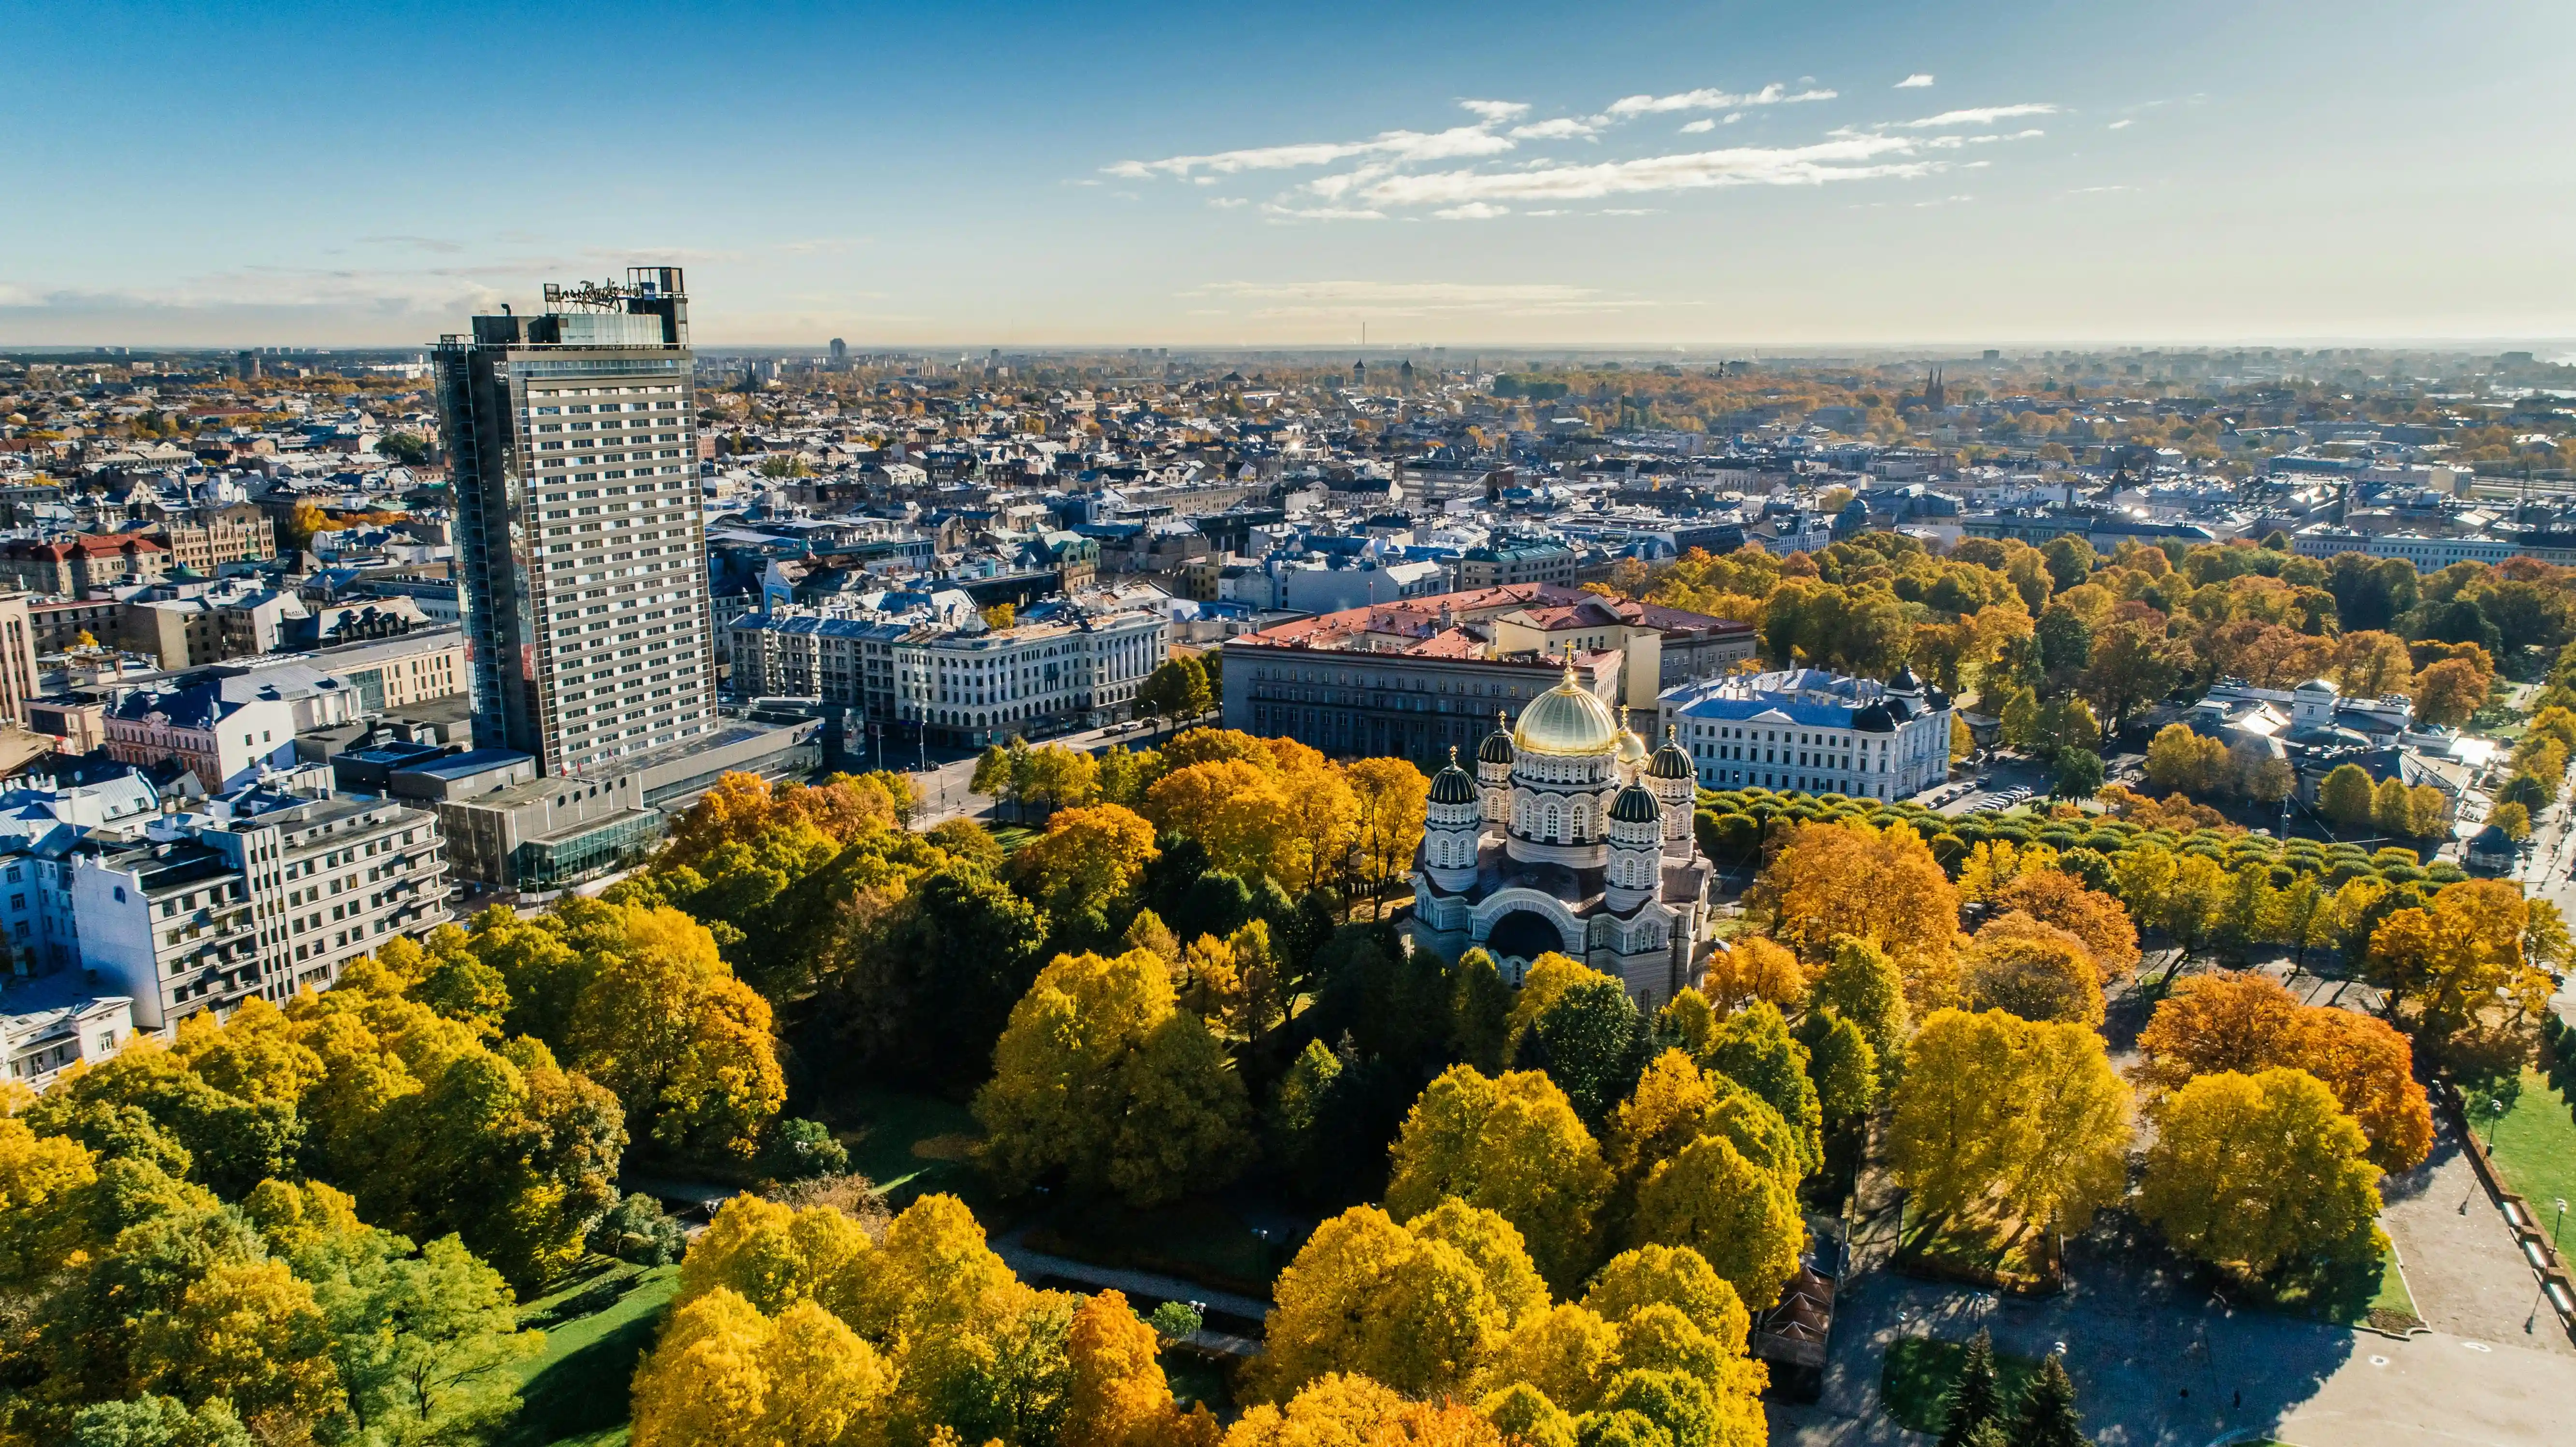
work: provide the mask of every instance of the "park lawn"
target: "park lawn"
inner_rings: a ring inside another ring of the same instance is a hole
[[[499,1440],[500,1447],[609,1447],[626,1442],[630,1409],[629,1387],[636,1365],[650,1345],[665,1308],[678,1287],[678,1267],[636,1268],[621,1263],[522,1308],[521,1322],[546,1330],[545,1350],[521,1367],[522,1410]]]
[[[1939,1433],[1945,1420],[1948,1393],[1955,1383],[1969,1348],[1966,1342],[1908,1336],[1894,1343],[1885,1355],[1880,1391],[1882,1406],[1899,1425],[1916,1432]],[[2015,1402],[2039,1368],[2039,1361],[1999,1351],[1995,1354],[2000,1399],[2009,1406]]]
[[[2289,1315],[2303,1316],[2347,1327],[2368,1326],[2382,1331],[2401,1332],[2424,1325],[2413,1301],[2392,1244],[2385,1246],[2376,1262],[2339,1264],[2282,1274],[2272,1281],[2252,1284],[2243,1290],[2248,1304]]]
[[[2524,1197],[2540,1224],[2555,1226],[2557,1199],[2576,1201],[2576,1113],[2569,1100],[2544,1074],[2525,1068],[2518,1093],[2505,1114],[2494,1122],[2491,1156],[2512,1191]]]
[[[1021,824],[989,824],[988,831],[1001,846],[1007,857],[1043,833],[1041,829]]]
[[[973,1204],[985,1194],[982,1181],[966,1153],[982,1131],[966,1106],[936,1096],[893,1091],[871,1086],[857,1086],[835,1093],[832,1123],[845,1134],[858,1134],[850,1149],[852,1169],[865,1176],[896,1210],[918,1195],[943,1192],[959,1195]]]

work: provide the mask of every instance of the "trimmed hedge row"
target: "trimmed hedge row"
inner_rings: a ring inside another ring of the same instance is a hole
[[[2425,864],[2416,851],[2391,845],[2372,852],[2356,844],[2298,839],[2283,840],[2247,833],[2228,835],[2208,828],[2181,833],[2096,816],[2080,821],[1944,815],[1908,801],[1892,804],[1831,794],[1812,795],[1749,788],[1700,792],[1696,820],[1702,849],[1717,857],[1748,855],[1760,839],[1764,823],[1864,820],[1880,825],[1901,820],[1918,830],[1943,866],[1954,871],[1973,844],[1997,841],[2046,844],[2060,852],[2083,847],[2110,858],[2144,841],[2159,844],[2177,853],[2205,857],[2232,871],[2252,862],[2272,865],[2275,885],[2285,886],[2302,873],[2320,875],[2329,888],[2368,874],[2392,884],[2425,882],[2437,886],[2467,879],[2467,873],[2449,860]]]

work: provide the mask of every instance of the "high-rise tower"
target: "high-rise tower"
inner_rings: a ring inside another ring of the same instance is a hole
[[[444,336],[436,349],[437,380],[458,519],[456,547],[469,652],[475,743],[533,753],[545,775],[579,774],[626,756],[712,732],[716,722],[703,516],[699,505],[685,292],[679,268],[628,268],[626,281],[546,287],[542,314],[475,316],[470,336]]]

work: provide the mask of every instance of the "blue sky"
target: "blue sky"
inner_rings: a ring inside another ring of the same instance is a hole
[[[2069,342],[2559,338],[2576,334],[2568,239],[2576,207],[2576,120],[2557,72],[2576,51],[2576,5],[2553,3],[2234,3],[1159,6],[29,4],[0,0],[12,58],[0,105],[0,343],[415,344],[542,283],[668,259],[688,267],[699,339],[712,343],[1228,345],[1370,341],[1411,345],[1612,344],[1753,347]]]

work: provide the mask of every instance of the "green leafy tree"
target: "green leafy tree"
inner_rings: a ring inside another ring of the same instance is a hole
[[[1555,1081],[1587,1124],[1598,1128],[1631,1090],[1652,1052],[1648,1025],[1618,980],[1588,971],[1541,1010],[1521,1040],[1516,1062],[1522,1069],[1539,1068]]]
[[[1771,1106],[1796,1133],[1802,1176],[1821,1164],[1821,1112],[1816,1086],[1809,1076],[1810,1051],[1792,1037],[1779,1007],[1766,1000],[1754,1000],[1717,1025],[1702,1056],[1705,1065],[1747,1088]]]
[[[856,938],[841,964],[824,979],[822,1009],[836,1036],[850,1048],[856,1068],[876,1077],[958,1084],[983,1078],[989,1068],[992,1050],[1014,1006],[1038,976],[1050,927],[1046,914],[997,879],[972,865],[952,864],[920,878],[879,928]]]
[[[2101,790],[2105,777],[2104,764],[2099,754],[2083,748],[2068,748],[2058,754],[2052,790],[2057,797],[2073,800],[2090,799]]]
[[[1460,1059],[1489,1074],[1500,1072],[1508,1039],[1511,992],[1489,954],[1480,948],[1467,951],[1454,972],[1451,1004],[1452,1048]]]
[[[543,1333],[518,1330],[515,1298],[501,1276],[449,1235],[413,1253],[410,1242],[386,1232],[363,1230],[309,1245],[294,1256],[298,1273],[314,1284],[315,1299],[330,1327],[332,1348],[355,1427],[365,1440],[401,1447],[481,1438],[509,1421],[519,1409],[517,1364],[543,1350]]]

